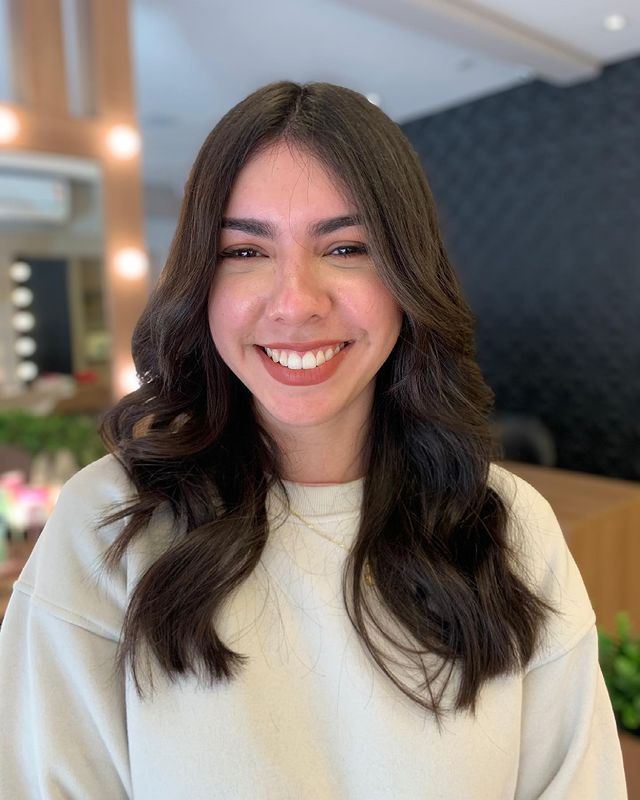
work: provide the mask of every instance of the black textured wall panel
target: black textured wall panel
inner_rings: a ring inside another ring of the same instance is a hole
[[[559,467],[640,480],[640,57],[607,67],[597,80],[561,89],[537,81],[403,126],[422,160],[438,205],[446,242],[477,320],[477,357],[496,396],[497,410],[537,415],[550,429],[556,440]]]

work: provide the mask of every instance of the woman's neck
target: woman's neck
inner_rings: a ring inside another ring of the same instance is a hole
[[[345,481],[336,481],[318,482],[314,482],[294,481],[302,486],[307,487],[321,487],[334,486],[340,484],[350,483],[354,481],[359,480],[361,476],[357,478],[351,478]],[[289,480],[287,477],[285,480]]]
[[[340,424],[336,419],[322,425],[287,427],[262,420],[263,424],[276,442],[282,455],[283,479],[293,482],[310,485],[326,485],[347,483],[362,477],[365,471],[363,456],[363,450],[366,440],[366,425]]]
[[[283,457],[284,479],[294,482],[311,485],[322,485],[346,483],[360,478],[364,472],[361,455],[362,445],[359,437],[349,441],[326,436],[299,436],[293,441],[286,442],[278,441]]]

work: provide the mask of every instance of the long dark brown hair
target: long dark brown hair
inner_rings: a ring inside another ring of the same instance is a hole
[[[126,612],[120,649],[120,667],[131,667],[138,690],[142,693],[140,662],[145,648],[171,679],[190,672],[211,682],[236,677],[247,656],[230,650],[216,633],[215,620],[229,594],[256,568],[270,532],[265,500],[274,483],[281,484],[281,459],[276,445],[254,416],[250,393],[221,360],[212,340],[207,317],[208,296],[216,264],[223,209],[239,171],[253,154],[280,140],[315,156],[336,179],[355,204],[367,233],[369,250],[381,278],[404,312],[399,342],[378,374],[365,456],[365,476],[361,523],[343,573],[343,598],[351,623],[378,666],[403,693],[438,716],[445,710],[444,692],[455,670],[454,709],[473,709],[479,690],[488,679],[521,668],[533,655],[547,610],[514,563],[507,506],[487,480],[493,447],[487,419],[493,400],[474,359],[473,322],[441,239],[434,203],[419,160],[398,126],[358,93],[334,85],[279,82],[256,91],[229,112],[208,136],[192,168],[168,262],[134,333],[132,350],[142,387],[120,401],[105,418],[101,433],[137,488],[136,500],[107,519],[126,523],[107,553],[106,564],[115,568],[136,536],[143,536],[155,510],[162,506],[175,516],[174,541],[138,580]],[[411,684],[391,669],[400,656],[421,681]],[[367,561],[376,585],[370,588],[362,578]]]

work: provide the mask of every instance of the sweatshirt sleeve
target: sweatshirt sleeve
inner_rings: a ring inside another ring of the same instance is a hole
[[[549,616],[536,653],[526,669],[522,689],[519,772],[515,800],[623,800],[627,798],[620,744],[612,708],[599,666],[595,616],[580,573],[568,548],[556,517],[549,503],[529,484],[505,471],[495,469],[494,476],[511,511],[515,551],[525,579],[554,610]]]
[[[126,499],[128,491],[123,473],[116,461],[104,459],[80,472],[68,482],[14,589],[0,633],[0,800],[36,800],[42,798],[126,798],[130,796],[124,677],[117,671],[115,659],[126,600],[127,586],[126,567],[107,575],[101,565],[102,557],[116,531],[98,524],[102,512]]]
[[[0,634],[0,717],[2,724],[0,755],[0,799],[5,800],[36,800],[42,798],[128,798],[128,763],[123,679],[113,669],[117,641],[83,626],[64,611],[34,597],[19,584],[15,588]]]
[[[530,670],[524,679],[521,733],[521,753],[516,800],[626,800],[627,796],[619,741],[610,701],[598,664],[598,646],[596,629],[593,625],[581,640],[565,654]]]

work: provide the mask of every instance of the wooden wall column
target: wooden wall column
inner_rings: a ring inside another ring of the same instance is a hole
[[[146,302],[148,291],[147,275],[136,279],[124,279],[116,270],[116,253],[125,248],[143,248],[142,180],[139,156],[125,160],[119,160],[106,156],[103,161],[105,230],[110,232],[105,238],[105,259],[107,294],[113,350],[114,395],[121,396],[130,390],[124,377],[131,369],[130,346],[132,332]],[[136,117],[130,45],[128,0],[109,1],[91,0],[91,30],[94,77],[95,82],[94,93],[97,115],[107,123],[136,125]]]
[[[68,106],[67,99],[62,22],[59,0],[12,0],[10,7],[11,33],[16,45],[13,52],[13,66],[16,76],[16,93],[17,101],[41,112],[66,116]]]
[[[92,159],[101,163],[103,181],[106,309],[112,340],[112,393],[115,400],[131,389],[126,385],[132,369],[130,354],[131,333],[149,295],[147,274],[135,279],[121,277],[116,268],[116,254],[123,248],[144,249],[140,155],[120,160],[110,152],[106,142],[108,130],[115,124],[126,124],[135,128],[135,107],[130,48],[128,0],[88,0],[88,29],[84,44],[88,48],[87,58],[81,60],[91,65],[92,116],[77,117],[70,114],[68,105],[61,6],[60,0],[11,0],[10,13],[13,53],[15,103],[7,107],[19,117],[20,129],[15,139],[0,146],[7,150],[30,151]]]

